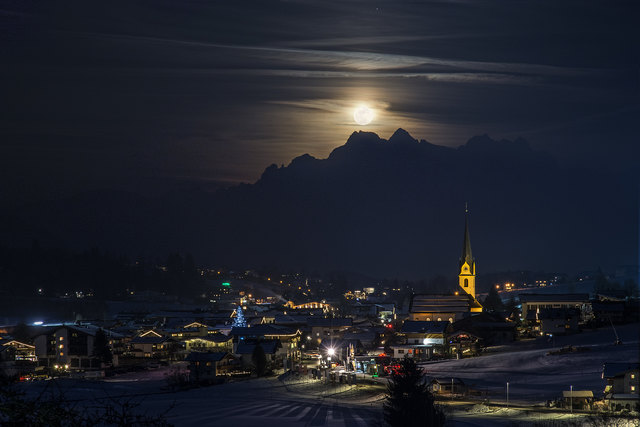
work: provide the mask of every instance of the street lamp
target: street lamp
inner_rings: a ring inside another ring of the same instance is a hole
[[[331,367],[331,361],[332,357],[335,353],[335,349],[332,347],[327,349],[327,359],[329,366],[330,369]]]
[[[506,403],[507,409],[509,406],[509,382],[506,382]]]
[[[571,411],[570,409],[571,415],[573,412],[572,395],[573,391],[573,387],[574,386],[570,385],[570,405]]]

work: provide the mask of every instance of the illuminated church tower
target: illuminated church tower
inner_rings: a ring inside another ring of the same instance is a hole
[[[475,261],[472,255],[469,233],[468,213],[468,209],[465,205],[465,228],[462,255],[459,264],[460,269],[459,276],[459,285],[464,291],[475,299],[476,296],[475,291],[475,278],[476,274],[475,267]]]

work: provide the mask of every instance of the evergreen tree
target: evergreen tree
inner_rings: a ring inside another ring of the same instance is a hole
[[[483,305],[486,310],[490,312],[495,312],[504,311],[505,307],[495,287],[492,286],[489,291],[488,296],[483,300]]]
[[[112,363],[113,357],[111,350],[109,346],[107,337],[103,329],[99,329],[96,333],[94,340],[94,345],[93,356],[98,359],[102,362],[107,364]]]
[[[255,347],[252,353],[252,361],[254,365],[257,376],[263,376],[266,372],[267,362],[266,355],[262,346],[258,343]]]
[[[236,311],[236,317],[233,322],[232,327],[245,327],[247,326],[246,321],[244,317],[243,311],[241,306],[238,306],[237,310]]]
[[[400,368],[392,374],[387,387],[387,395],[383,406],[384,414],[384,419],[391,427],[436,426],[443,426],[445,422],[445,415],[441,408],[435,404],[434,397],[428,390],[424,374],[412,358],[405,358],[400,363]]]

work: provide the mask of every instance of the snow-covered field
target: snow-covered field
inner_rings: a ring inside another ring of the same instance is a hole
[[[128,374],[102,381],[59,380],[38,382],[23,386],[32,397],[45,389],[63,392],[67,398],[89,407],[107,399],[130,399],[140,404],[138,409],[155,415],[171,408],[166,415],[168,421],[178,426],[325,426],[348,427],[380,425],[383,387],[361,384],[357,388],[346,386],[324,386],[316,381],[282,382],[274,378],[249,380],[174,392],[168,391],[165,379],[168,369],[160,369],[148,372]],[[639,361],[639,324],[619,326],[617,331],[624,343],[621,347],[613,345],[614,335],[610,327],[566,337],[556,337],[554,343],[541,339],[521,342],[495,349],[481,357],[432,363],[423,365],[431,377],[461,377],[467,384],[488,392],[490,402],[500,403],[506,400],[506,381],[510,384],[510,403],[515,404],[534,404],[557,398],[572,385],[574,390],[592,390],[597,396],[605,388],[601,373],[603,362]],[[529,425],[536,423],[568,421],[569,414],[547,414],[513,409],[477,406],[470,410],[460,407],[449,415],[453,426]],[[559,348],[567,344],[590,347],[589,351],[548,357],[547,352],[553,348]]]
[[[304,426],[346,426],[351,427],[375,425],[382,413],[379,399],[383,397],[381,386],[322,386],[318,381],[284,384],[276,378],[256,379],[173,392],[166,390],[166,381],[157,379],[163,374],[157,370],[147,380],[138,375],[98,382],[71,380],[42,381],[28,385],[28,395],[37,396],[45,389],[54,393],[63,393],[65,398],[81,406],[92,407],[108,401],[132,402],[138,404],[137,413],[159,414],[167,410],[166,417],[169,422],[178,426],[254,426],[259,425]]]
[[[429,376],[446,378],[455,377],[460,378],[469,386],[489,393],[490,401],[506,401],[506,383],[509,382],[509,399],[515,403],[520,402],[528,404],[542,403],[559,397],[563,390],[569,390],[572,385],[574,390],[592,390],[596,396],[601,395],[606,383],[601,377],[604,362],[629,362],[638,361],[640,352],[639,324],[617,326],[617,331],[624,345],[613,345],[615,334],[610,327],[568,336],[557,336],[551,340],[544,338],[516,343],[496,349],[496,353],[490,353],[480,357],[431,363],[422,365]],[[587,347],[588,351],[571,353],[560,355],[546,355],[550,350],[557,349],[570,344],[576,347]]]

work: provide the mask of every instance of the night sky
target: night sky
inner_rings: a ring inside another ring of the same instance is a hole
[[[0,120],[0,192],[6,205],[65,197],[88,190],[105,189],[127,190],[148,196],[183,188],[211,189],[243,182],[255,182],[269,164],[286,164],[303,153],[324,159],[356,130],[367,130],[388,139],[397,128],[407,129],[415,138],[456,148],[475,135],[488,134],[495,139],[524,137],[534,149],[548,152],[564,167],[592,168],[603,174],[621,173],[633,177],[640,173],[638,133],[640,51],[638,33],[639,12],[636,1],[309,1],[46,1],[4,0],[0,6],[0,38],[2,101]],[[354,122],[353,110],[364,103],[377,114],[372,123],[363,127]]]

